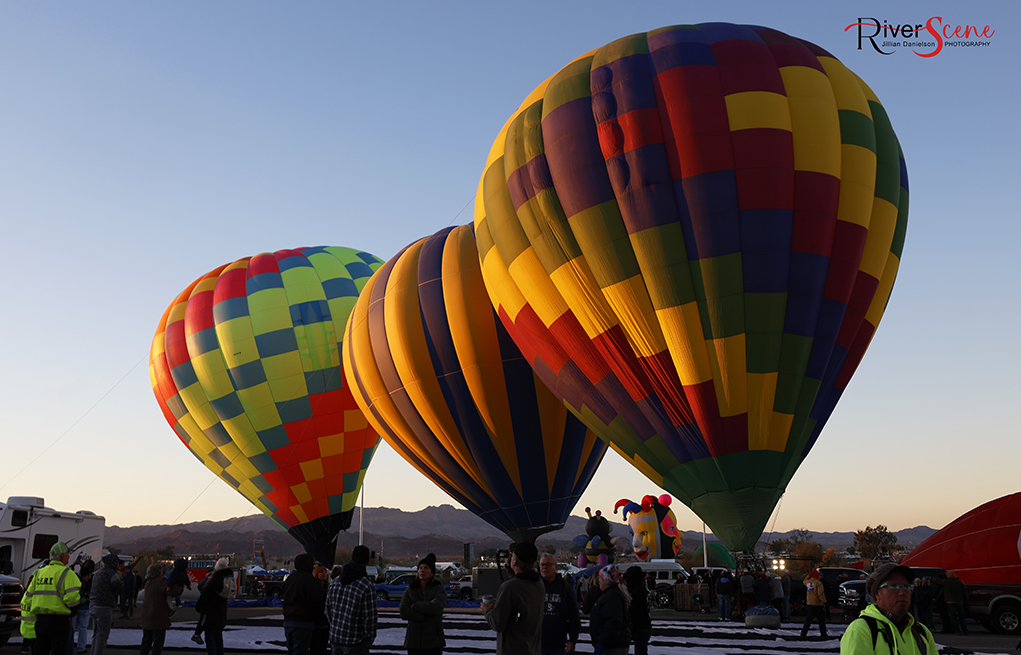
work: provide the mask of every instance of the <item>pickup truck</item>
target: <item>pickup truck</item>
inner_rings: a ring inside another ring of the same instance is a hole
[[[23,587],[19,579],[6,575],[0,575],[0,646],[4,645],[15,632],[19,630],[20,616],[20,604],[23,592]]]
[[[1021,634],[1021,585],[1013,584],[966,584],[970,615],[981,623],[986,628],[1002,634],[1013,635]]]
[[[474,593],[473,584],[473,579],[471,575],[467,575],[452,583],[459,585],[459,591],[457,597],[461,600],[468,601],[473,600]]]

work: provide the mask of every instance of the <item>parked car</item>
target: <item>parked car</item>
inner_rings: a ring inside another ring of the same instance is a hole
[[[400,600],[408,586],[414,583],[417,578],[417,573],[406,573],[395,578],[387,583],[376,584],[376,596],[377,600]],[[444,583],[445,591],[448,598],[460,598],[461,588],[460,583],[454,582],[452,583]]]

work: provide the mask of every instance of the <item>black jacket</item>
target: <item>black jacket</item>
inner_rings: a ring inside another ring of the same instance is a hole
[[[593,645],[601,645],[605,649],[628,647],[631,643],[630,620],[630,614],[623,594],[617,585],[612,585],[603,591],[592,610],[590,621],[590,630]]]
[[[581,625],[578,605],[573,587],[558,573],[552,582],[543,581],[545,589],[545,599],[542,629],[542,650],[558,650],[563,649],[567,641],[577,643]]]
[[[283,593],[283,613],[285,625],[289,623],[306,623],[313,624],[319,621],[321,617],[325,617],[325,590],[321,582],[314,577],[311,572],[299,569],[291,573],[284,582]]]

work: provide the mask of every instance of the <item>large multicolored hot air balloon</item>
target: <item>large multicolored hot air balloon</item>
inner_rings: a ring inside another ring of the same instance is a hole
[[[1008,584],[1021,585],[1021,493],[1015,493],[986,503],[964,514],[922,542],[899,562],[908,566],[931,567],[955,571],[958,577],[967,584]]]
[[[606,445],[577,420],[535,375],[494,314],[483,285],[474,237],[470,225],[444,230],[414,243],[386,263],[366,285],[347,324],[343,351],[345,370],[353,396],[377,431],[402,456],[457,501],[517,541],[535,539],[539,534],[561,528],[605,453]]]
[[[860,361],[885,309],[899,264],[907,224],[907,177],[899,144],[882,105],[866,84],[820,47],[768,28],[717,23],[671,27],[627,37],[577,58],[537,88],[507,122],[492,147],[476,198],[476,233],[487,290],[511,336],[566,405],[651,480],[691,507],[727,545],[738,551],[752,547],[793,474],[811,448]]]
[[[345,323],[361,288],[383,261],[367,253],[341,247],[316,247],[261,254],[222,266],[195,281],[171,303],[160,321],[150,352],[150,375],[154,393],[168,423],[194,455],[212,471],[287,530],[321,562],[333,565],[337,532],[348,529],[365,472],[379,440],[346,389],[339,346]]]

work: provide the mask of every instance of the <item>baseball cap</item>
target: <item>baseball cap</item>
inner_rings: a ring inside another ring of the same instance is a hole
[[[880,585],[891,575],[896,572],[903,574],[909,583],[913,580],[915,576],[909,567],[891,562],[882,565],[873,572],[869,577],[866,583],[867,592],[871,599],[875,599]]]
[[[69,553],[69,549],[67,545],[62,542],[55,542],[51,547],[49,551],[50,555],[55,557],[65,553]]]

